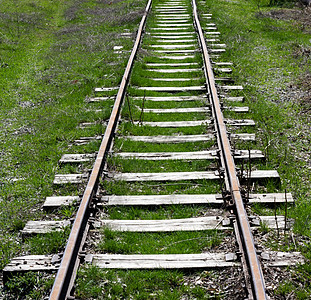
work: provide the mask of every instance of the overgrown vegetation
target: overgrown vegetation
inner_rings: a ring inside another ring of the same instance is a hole
[[[52,219],[57,216],[52,212],[44,213],[41,208],[46,196],[58,195],[79,195],[82,187],[55,188],[52,183],[55,173],[60,172],[58,162],[62,154],[71,152],[70,145],[77,137],[101,135],[105,128],[103,123],[83,129],[77,128],[80,123],[106,120],[109,116],[112,102],[88,104],[84,99],[93,95],[93,88],[103,86],[116,86],[120,80],[127,60],[128,52],[115,53],[112,47],[122,45],[126,51],[132,48],[133,38],[120,35],[125,32],[130,34],[135,31],[145,5],[145,1],[97,1],[93,0],[65,1],[61,0],[53,1],[10,0],[0,4],[0,126],[1,148],[0,225],[0,269],[4,267],[12,257],[24,254],[57,253],[63,249],[68,232],[54,233],[50,235],[33,237],[23,240],[19,232],[28,220]],[[7,289],[20,299],[42,299],[44,292],[31,283],[37,281],[39,275],[26,274],[8,284]],[[81,146],[76,152],[93,152],[99,145],[95,141],[92,146]],[[73,213],[72,209],[63,209],[60,210],[61,218],[70,218]],[[79,167],[83,170],[89,169],[89,164]],[[11,297],[3,295],[0,287],[0,298]],[[96,109],[101,109],[101,113],[92,113]]]
[[[85,299],[89,299],[93,298],[100,299],[116,299],[133,297],[135,299],[180,299],[184,297],[191,299],[210,299],[206,291],[195,282],[189,282],[183,272],[177,271],[168,272],[163,270],[147,271],[136,270],[124,271],[120,271],[100,270],[93,267],[82,269],[77,283],[78,289],[78,297]],[[191,277],[197,278],[197,282],[202,281],[207,281],[215,276],[213,273],[190,272]],[[221,299],[221,293],[212,297],[212,299]],[[93,281],[101,283],[96,285],[92,284]]]
[[[137,25],[146,1],[130,1],[60,0],[52,2],[43,0],[39,4],[29,0],[17,1],[10,0],[0,5],[0,81],[1,93],[0,128],[1,146],[0,227],[0,265],[1,269],[13,256],[26,253],[37,254],[58,252],[63,248],[68,231],[22,239],[19,233],[27,221],[33,219],[54,218],[54,214],[46,214],[39,208],[47,195],[78,195],[82,189],[74,187],[56,188],[51,185],[56,172],[86,171],[91,164],[59,167],[57,163],[62,153],[95,152],[98,146],[98,141],[85,146],[70,146],[73,140],[82,136],[102,135],[105,127],[103,123],[83,129],[76,129],[80,122],[104,121],[109,115],[112,102],[85,104],[85,98],[93,95],[92,88],[102,86],[115,86],[119,83],[128,53],[113,53],[113,46],[122,45],[126,51],[131,48],[132,40],[119,36],[122,31],[133,32]],[[311,234],[310,179],[310,119],[308,113],[310,109],[310,15],[285,1],[253,0],[213,1],[208,0],[198,6],[201,12],[213,13],[213,20],[222,34],[220,40],[228,45],[222,60],[232,61],[235,83],[243,85],[247,104],[251,109],[251,116],[257,123],[256,130],[249,128],[247,132],[256,132],[257,145],[267,156],[266,163],[257,163],[253,167],[279,170],[283,184],[276,188],[272,183],[265,187],[253,186],[256,191],[268,191],[293,192],[296,201],[295,206],[288,208],[288,216],[295,219],[295,238],[288,234],[283,237],[272,236],[267,245],[274,249],[302,251],[307,259],[306,264],[292,271],[292,276],[273,291],[276,299],[307,299],[311,296],[310,277],[311,260],[310,239]],[[217,289],[211,291],[203,283],[215,279],[218,275],[212,272],[142,271],[105,271],[92,267],[85,267],[79,272],[76,296],[85,299],[133,298],[138,299],[188,299],[226,298],[229,294],[223,294]],[[133,253],[140,251],[144,253],[193,253],[219,246],[225,236],[214,233],[146,234],[149,244],[140,245],[140,234],[116,233],[104,228],[99,248],[104,252]],[[217,193],[221,190],[217,183],[187,181],[179,184],[102,182],[103,192],[111,194]],[[9,280],[4,298],[41,299],[53,283],[48,276],[41,279],[39,273],[28,273]],[[166,207],[146,209],[112,208],[104,212],[114,218],[166,218],[189,217],[204,213],[204,207]],[[192,162],[181,164],[170,162],[153,167],[148,162],[139,165],[133,160],[124,165],[123,161],[114,158],[110,160],[110,169],[128,171],[194,170],[215,167],[215,163]],[[119,135],[190,134],[201,134],[213,128],[208,126],[175,129],[144,127],[125,122],[119,126]],[[142,50],[129,91],[130,96],[144,96],[144,92],[135,90],[135,86],[155,84],[146,77],[141,62],[159,62]],[[153,146],[120,140],[115,145],[116,151],[161,151],[161,145]],[[130,100],[132,111],[125,103],[122,119],[139,121],[142,100]],[[146,115],[144,120],[181,119],[179,114],[165,115]],[[62,218],[70,218],[74,212],[74,206],[54,211]],[[187,151],[190,145],[171,145],[165,151]],[[195,149],[209,149],[214,143],[192,144]],[[199,79],[191,83],[202,84],[202,72],[193,74]],[[249,143],[237,142],[235,147],[247,149]],[[260,204],[256,212],[271,214]],[[189,119],[203,119],[204,115],[188,115]],[[262,234],[271,234],[269,230],[262,224]],[[174,107],[169,103],[161,103],[163,109]],[[197,102],[182,104],[187,107],[198,106]],[[144,46],[146,50],[151,42],[147,36]],[[195,58],[184,62],[200,61],[197,53]],[[159,107],[158,104],[147,103],[148,107]],[[278,214],[286,211],[284,206],[278,209]],[[91,109],[101,109],[100,113],[93,113]],[[190,242],[196,239],[201,240],[197,245]],[[151,76],[158,77],[154,72],[147,72]],[[157,86],[170,84],[158,82]],[[284,9],[275,5],[291,7]],[[181,72],[180,78],[188,76]]]
[[[311,294],[310,279],[310,251],[311,221],[310,217],[311,207],[309,202],[310,194],[310,158],[307,153],[311,152],[310,118],[309,114],[310,104],[310,87],[309,83],[310,65],[310,12],[294,6],[293,2],[289,3],[272,1],[212,1],[206,0],[206,6],[200,6],[202,11],[213,13],[214,18],[222,35],[222,41],[227,44],[227,50],[222,59],[234,63],[233,76],[236,83],[243,85],[246,102],[251,107],[252,117],[257,122],[257,148],[261,149],[267,156],[265,165],[269,168],[277,169],[281,176],[282,184],[277,190],[281,192],[292,192],[296,202],[294,206],[288,206],[287,215],[295,220],[294,230],[296,238],[289,233],[279,236],[272,234],[267,245],[276,250],[287,251],[302,251],[306,258],[306,264],[293,271],[291,277],[274,292],[276,299],[309,299]],[[263,207],[259,205],[261,213],[273,214]],[[286,207],[282,206],[277,213],[285,212]],[[280,8],[276,4],[286,4],[287,8]]]

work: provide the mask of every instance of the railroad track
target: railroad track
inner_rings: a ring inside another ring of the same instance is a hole
[[[64,253],[41,256],[36,255],[15,258],[3,271],[7,277],[15,272],[35,270],[58,272],[49,299],[66,299],[71,297],[77,272],[80,265],[89,264],[108,269],[183,269],[242,268],[244,280],[241,284],[248,299],[269,299],[263,269],[268,267],[293,265],[304,260],[299,253],[287,253],[267,251],[260,251],[254,241],[254,234],[262,224],[273,229],[285,230],[291,225],[285,216],[253,216],[247,203],[265,203],[274,205],[293,201],[291,193],[250,193],[252,182],[279,180],[279,174],[273,170],[258,170],[250,162],[265,159],[261,151],[252,149],[236,149],[231,145],[234,140],[237,144],[250,143],[255,140],[255,135],[243,130],[256,124],[252,120],[239,118],[237,114],[249,112],[238,92],[244,88],[234,85],[230,76],[230,63],[221,61],[221,54],[226,46],[220,43],[219,33],[209,14],[202,14],[199,19],[195,0],[175,0],[159,1],[153,8],[150,0],[147,5],[120,87],[101,87],[95,89],[96,97],[90,98],[90,102],[107,101],[112,94],[116,100],[97,154],[65,154],[60,161],[61,165],[95,161],[91,173],[55,175],[54,185],[86,183],[83,196],[48,197],[43,207],[48,208],[71,204],[75,201],[79,201],[79,207],[74,221],[29,221],[23,230],[23,234],[39,234],[71,226],[71,232]],[[97,253],[88,248],[86,241],[93,239],[89,235],[104,227],[112,231],[131,232],[155,232],[204,231],[214,230],[234,232],[236,244],[229,247],[235,252],[215,251],[187,254],[129,254]],[[204,213],[187,218],[151,219],[111,219],[105,215],[105,209],[110,206],[145,207],[163,206],[167,209],[172,205],[204,205]],[[105,192],[108,184],[129,185],[128,194],[112,195]],[[77,140],[76,144],[84,144],[99,137],[88,137]],[[169,194],[165,186],[179,187]],[[139,172],[127,171],[132,163]],[[216,193],[201,193],[205,189],[214,189]],[[237,116],[233,118],[225,118],[224,114]],[[220,209],[208,211],[214,206]],[[151,13],[151,21],[146,19]]]

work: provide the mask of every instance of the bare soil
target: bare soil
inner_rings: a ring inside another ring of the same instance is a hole
[[[304,74],[299,78],[299,80],[296,86],[296,87],[300,89],[300,91],[303,91],[303,93],[300,99],[300,102],[303,108],[303,112],[307,113],[306,114],[310,113],[311,109],[311,75],[309,72]]]
[[[272,10],[268,12],[259,12],[256,17],[268,17],[274,19],[282,20],[287,21],[293,21],[295,25],[296,24],[300,26],[303,31],[307,32],[311,32],[311,10],[310,8],[304,9],[300,9],[294,8],[290,9],[286,8],[280,8],[282,9],[278,9]]]

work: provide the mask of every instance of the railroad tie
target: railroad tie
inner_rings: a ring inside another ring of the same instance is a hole
[[[224,201],[221,194],[169,194],[167,195],[112,195],[102,196],[97,203],[98,206],[144,206],[167,205],[183,205],[204,204],[216,206],[222,206]],[[260,203],[270,205],[285,203],[293,203],[294,201],[291,193],[286,194],[282,193],[269,193],[265,194],[249,194],[249,198],[247,200],[250,204],[255,203]],[[80,203],[81,197],[77,196],[52,196],[46,198],[43,207],[46,210],[57,208],[61,206],[66,206]]]

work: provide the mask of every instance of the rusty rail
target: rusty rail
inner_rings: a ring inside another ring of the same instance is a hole
[[[247,213],[244,206],[240,188],[239,180],[236,174],[236,168],[233,156],[232,157],[230,142],[227,134],[226,127],[220,105],[209,55],[204,36],[199,20],[197,12],[197,8],[195,0],[192,0],[193,8],[194,22],[197,29],[202,50],[204,64],[206,77],[206,82],[210,95],[210,100],[216,129],[217,139],[221,152],[221,163],[225,170],[225,179],[227,191],[230,192],[236,213],[236,216],[242,243],[246,262],[249,270],[252,289],[254,299],[262,300],[267,298],[264,279],[261,267],[257,255],[252,233],[249,225]]]
[[[96,193],[99,181],[113,137],[116,126],[118,122],[120,112],[126,89],[133,64],[135,58],[139,48],[146,22],[146,19],[152,4],[152,0],[149,0],[140,24],[135,42],[126,68],[120,85],[109,121],[103,138],[89,179],[84,193],[74,222],[70,234],[62,259],[61,263],[54,282],[49,298],[51,300],[67,299],[70,295],[71,290],[76,275],[76,271],[80,261],[79,254],[88,229],[87,222],[89,214],[89,207],[93,197]]]
[[[149,0],[140,24],[135,42],[117,94],[113,109],[93,168],[78,210],[63,256],[49,299],[54,300],[70,298],[70,294],[80,260],[79,254],[82,248],[88,229],[88,220],[90,203],[97,190],[99,181],[113,137],[118,121],[121,108],[132,67],[140,44],[148,13],[151,7],[152,0]],[[207,86],[210,93],[210,98],[217,135],[217,139],[221,152],[221,161],[222,165],[225,169],[225,176],[226,188],[230,193],[235,207],[238,226],[246,262],[250,274],[252,290],[254,299],[267,299],[264,280],[260,264],[257,257],[256,250],[242,198],[239,181],[236,174],[236,168],[231,151],[230,142],[228,137],[224,120],[221,110],[213,73],[207,48],[197,12],[196,1],[192,0],[194,21],[198,34],[202,50]]]

